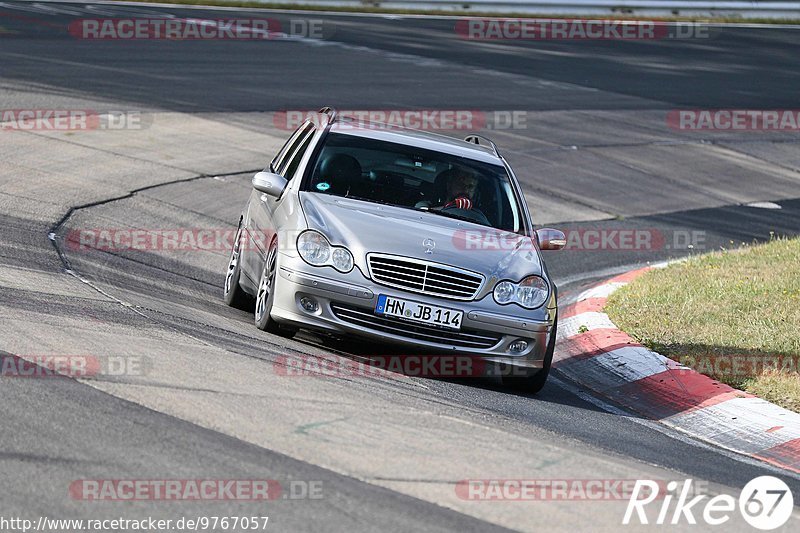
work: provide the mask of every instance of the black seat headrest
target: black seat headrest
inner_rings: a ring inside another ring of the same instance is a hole
[[[329,182],[331,191],[340,194],[345,194],[353,183],[358,181],[362,176],[362,168],[358,161],[352,156],[345,154],[335,154],[328,157],[321,163],[319,180]]]

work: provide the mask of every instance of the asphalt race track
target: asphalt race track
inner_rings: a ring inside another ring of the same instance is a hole
[[[142,119],[137,127],[80,131],[0,131],[0,360],[51,354],[127,358],[140,369],[91,380],[1,378],[0,497],[2,516],[63,518],[269,516],[269,528],[282,531],[564,529],[618,530],[626,501],[472,501],[458,497],[457,482],[466,479],[699,480],[713,493],[736,494],[752,477],[777,474],[800,496],[800,476],[711,447],[603,403],[556,373],[536,398],[510,393],[491,381],[425,379],[401,376],[289,377],[281,368],[286,356],[324,358],[381,353],[384,347],[302,333],[290,341],[254,329],[251,314],[225,307],[220,294],[229,250],[83,250],[69,239],[77,230],[105,228],[199,228],[231,231],[249,193],[252,174],[265,166],[288,135],[275,113],[331,105],[345,110],[468,110],[486,118],[517,110],[525,119],[512,128],[483,127],[509,159],[522,183],[536,222],[571,231],[581,239],[571,250],[545,254],[565,304],[590,283],[641,265],[800,232],[800,142],[797,132],[680,131],[667,125],[668,112],[681,109],[790,109],[797,104],[800,30],[783,27],[711,27],[707,38],[630,41],[471,41],[457,36],[454,19],[201,9],[163,6],[1,1],[0,6],[0,109],[126,111]],[[322,34],[254,41],[90,40],[76,38],[66,30],[77,18],[271,18],[287,29],[298,20],[321,24]],[[85,501],[68,490],[75,480],[275,479],[289,496],[266,502]],[[642,232],[655,244],[639,249],[619,249],[614,240],[598,248],[582,237],[616,231]],[[749,526],[736,516],[726,527],[742,531]],[[311,498],[300,489],[321,486],[321,497]],[[797,529],[798,512],[784,528]]]

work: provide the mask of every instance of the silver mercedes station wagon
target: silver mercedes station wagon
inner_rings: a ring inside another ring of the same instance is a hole
[[[498,369],[504,385],[536,393],[543,387],[552,361],[557,325],[557,289],[549,277],[540,251],[561,249],[565,244],[564,233],[549,228],[535,230],[519,183],[494,143],[474,134],[462,140],[436,134],[357,120],[325,107],[296,130],[266,169],[252,178],[253,189],[240,220],[224,283],[224,299],[230,306],[254,310],[256,327],[275,334],[291,337],[300,328],[397,344],[430,354],[459,354]]]

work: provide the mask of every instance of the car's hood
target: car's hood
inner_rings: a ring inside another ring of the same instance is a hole
[[[484,274],[488,278],[519,280],[527,275],[543,273],[538,251],[529,237],[494,229],[464,221],[415,210],[303,191],[301,201],[309,227],[325,234],[334,245],[345,245],[354,254],[355,260],[365,273],[366,253],[373,252],[392,254],[456,266]]]

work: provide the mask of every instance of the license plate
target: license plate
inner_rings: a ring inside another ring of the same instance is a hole
[[[374,312],[379,315],[390,316],[400,318],[411,321],[453,329],[460,329],[463,316],[463,311],[444,308],[387,296],[385,295],[379,295],[377,304]]]

